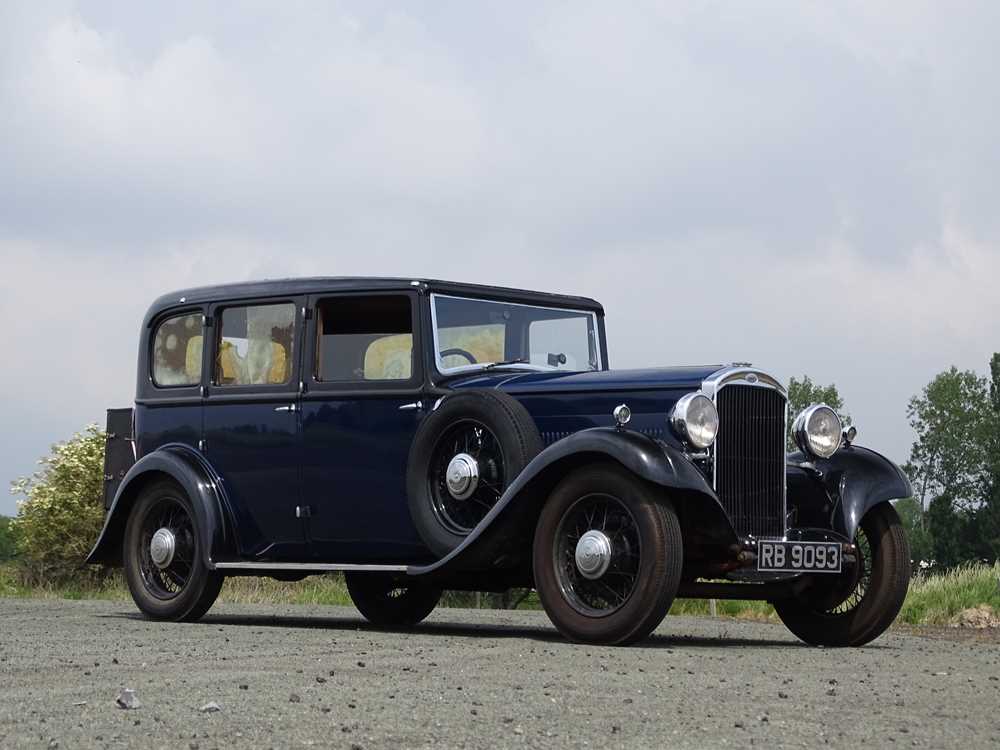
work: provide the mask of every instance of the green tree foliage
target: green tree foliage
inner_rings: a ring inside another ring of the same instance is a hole
[[[0,516],[0,562],[4,562],[14,557],[16,550],[16,546],[13,529],[11,523],[12,519],[5,516]]]
[[[996,412],[992,411],[987,380],[971,371],[960,371],[953,367],[934,378],[919,395],[910,399],[907,416],[918,437],[913,445],[908,466],[923,508],[928,498],[947,497],[959,507],[968,511],[974,509],[983,499],[984,489],[988,486],[991,462],[990,447],[996,427]]]
[[[910,545],[912,561],[916,563],[935,559],[932,536],[924,527],[923,518],[918,501],[914,498],[904,498],[894,504],[902,522]]]
[[[934,498],[929,505],[926,515],[926,527],[931,539],[932,558],[939,566],[952,567],[968,560],[968,550],[965,543],[968,536],[968,518],[964,512],[956,512],[952,499],[945,495]]]
[[[19,502],[18,516],[13,520],[21,569],[27,583],[53,582],[81,576],[83,561],[97,539],[103,520],[103,464],[105,433],[94,424],[68,441],[53,446],[51,454],[40,461],[41,469],[31,477],[22,478],[12,483],[12,493],[25,497]]]
[[[844,403],[835,384],[823,386],[814,384],[807,374],[800,380],[794,377],[790,379],[788,390],[788,412],[789,426],[788,447],[790,451],[796,449],[791,433],[791,426],[798,414],[810,405],[821,403],[825,404],[836,411],[845,425],[851,424],[851,417],[846,411]]]

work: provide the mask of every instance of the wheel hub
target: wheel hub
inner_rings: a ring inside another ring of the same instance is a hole
[[[150,556],[154,564],[161,570],[169,567],[173,560],[176,548],[176,538],[174,534],[170,529],[164,527],[157,530],[153,535],[150,544]]]
[[[604,532],[597,530],[589,530],[582,535],[577,543],[575,551],[575,564],[581,575],[585,578],[592,580],[597,579],[604,575],[610,564],[612,556],[612,548],[610,539]]]
[[[448,465],[445,475],[446,483],[449,494],[456,500],[464,500],[470,497],[475,491],[479,482],[479,465],[476,459],[466,453],[459,453],[452,458]]]

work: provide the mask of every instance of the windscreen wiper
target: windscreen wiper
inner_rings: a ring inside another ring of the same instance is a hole
[[[512,359],[489,363],[484,366],[482,370],[488,370],[507,365],[528,363],[528,360],[525,356]]]

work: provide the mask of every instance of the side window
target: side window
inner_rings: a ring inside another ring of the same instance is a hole
[[[222,310],[218,347],[214,371],[214,383],[221,386],[236,385],[280,385],[289,383],[293,372],[294,348],[295,304],[290,303],[226,308]]]
[[[154,337],[151,372],[154,385],[161,387],[192,386],[200,384],[201,378],[203,343],[202,328],[202,312],[194,312],[168,318],[162,321],[157,327]]]
[[[396,381],[409,380],[413,377],[413,326],[411,301],[407,295],[381,295],[372,297],[352,296],[324,300],[318,304],[316,380],[330,382]]]

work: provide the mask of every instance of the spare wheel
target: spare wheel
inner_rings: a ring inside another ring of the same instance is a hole
[[[461,543],[497,502],[505,490],[543,447],[537,426],[524,407],[514,398],[502,392],[489,390],[468,390],[446,396],[425,419],[417,431],[410,451],[407,469],[407,483],[409,507],[416,529],[431,551],[443,557]]]

